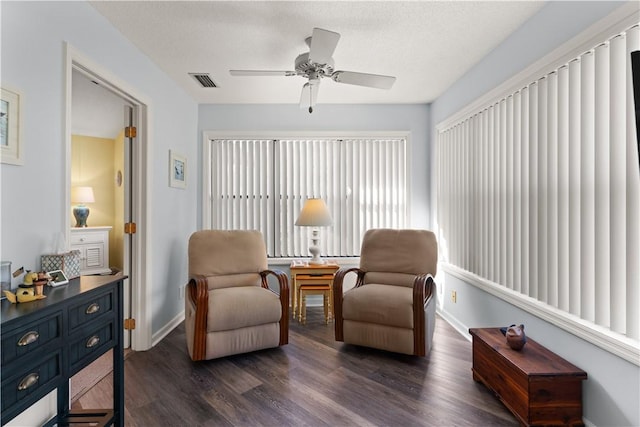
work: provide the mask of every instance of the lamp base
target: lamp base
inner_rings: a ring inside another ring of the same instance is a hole
[[[90,211],[88,207],[81,205],[74,207],[73,212],[73,214],[76,220],[76,224],[75,227],[87,227],[87,219],[89,215]]]
[[[320,265],[325,264],[324,260],[320,258],[320,247],[318,246],[319,240],[316,232],[314,235],[312,239],[312,243],[309,247],[309,251],[313,257],[309,260],[309,264],[314,265]]]

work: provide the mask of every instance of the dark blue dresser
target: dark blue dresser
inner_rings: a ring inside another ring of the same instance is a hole
[[[80,421],[97,425],[124,426],[124,385],[123,330],[123,282],[125,275],[110,276],[84,276],[71,280],[69,284],[54,288],[45,287],[45,299],[27,303],[12,304],[5,299],[1,301],[1,425],[5,424],[52,391],[57,389],[57,416],[50,420],[47,425],[69,425]],[[71,412],[69,406],[69,378],[111,349],[113,349],[113,408]]]

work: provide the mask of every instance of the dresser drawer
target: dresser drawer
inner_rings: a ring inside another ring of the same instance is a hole
[[[105,239],[105,234],[101,232],[73,232],[70,237],[71,245],[80,245],[90,243],[103,243]]]
[[[90,363],[95,359],[106,351],[104,347],[109,348],[115,346],[115,323],[113,320],[108,323],[97,326],[88,333],[79,335],[77,338],[73,338],[69,344],[69,365],[72,376],[76,371]]]
[[[108,292],[84,299],[80,302],[69,307],[69,319],[68,323],[69,327],[69,333],[73,333],[90,322],[96,321],[114,312],[115,302],[115,294],[112,292]]]
[[[18,413],[25,409],[21,406],[28,406],[54,389],[56,385],[62,377],[62,361],[60,349],[55,351],[44,354],[42,358],[31,358],[29,363],[22,364],[18,361],[12,364],[11,369],[3,367],[1,388],[2,392],[2,412],[3,420],[12,417],[13,413]],[[10,408],[12,415],[6,412]]]
[[[2,367],[17,359],[38,351],[45,345],[50,344],[57,347],[62,335],[62,312],[59,311],[51,315],[41,318],[29,323],[13,329],[3,328],[2,335],[1,353]]]

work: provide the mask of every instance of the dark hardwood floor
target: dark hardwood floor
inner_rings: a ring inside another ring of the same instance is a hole
[[[518,426],[516,420],[500,402],[483,386],[473,381],[471,371],[471,343],[462,337],[441,318],[437,318],[434,346],[428,358],[417,358],[334,342],[333,324],[324,325],[322,307],[309,307],[307,325],[291,321],[289,344],[283,347],[203,362],[192,363],[186,352],[184,325],[180,325],[156,346],[147,352],[133,352],[125,361],[125,417],[127,426],[437,426]],[[113,377],[109,375],[74,403],[74,408],[106,407],[111,400],[110,387]]]

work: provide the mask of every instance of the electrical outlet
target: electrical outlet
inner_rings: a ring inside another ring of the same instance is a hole
[[[451,293],[451,299],[452,303],[457,303],[457,293],[454,289]]]

